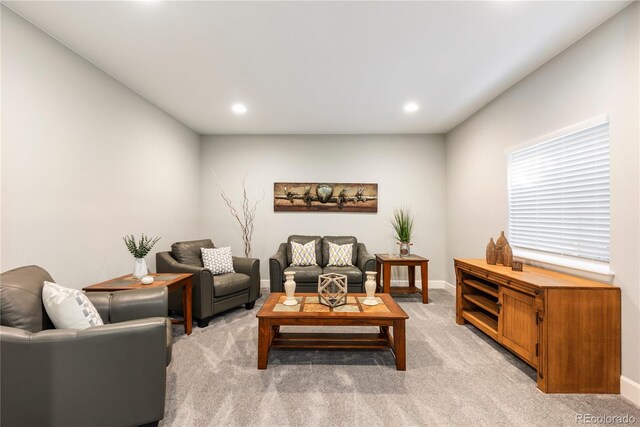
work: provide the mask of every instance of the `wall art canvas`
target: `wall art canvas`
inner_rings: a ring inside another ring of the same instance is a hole
[[[293,211],[302,212],[307,211],[312,212],[316,211],[339,212],[377,212],[378,206],[378,184],[348,183],[274,183],[274,211]]]

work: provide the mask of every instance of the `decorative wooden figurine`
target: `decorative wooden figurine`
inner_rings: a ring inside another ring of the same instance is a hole
[[[512,271],[523,271],[523,263],[519,261],[513,261],[512,266]]]
[[[508,242],[504,234],[504,231],[501,231],[501,233],[499,237],[496,242],[497,264],[504,264],[504,249]]]
[[[486,260],[487,264],[491,265],[495,265],[497,261],[497,258],[496,245],[493,240],[493,238],[491,238],[486,248]]]
[[[511,267],[513,263],[513,253],[510,245],[508,242],[504,248],[503,255],[503,265],[509,267]]]

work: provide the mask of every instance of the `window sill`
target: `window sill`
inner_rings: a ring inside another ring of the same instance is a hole
[[[528,265],[544,268],[607,283],[613,283],[615,275],[611,270],[608,262],[602,262],[552,254],[526,249],[513,247],[513,256]]]

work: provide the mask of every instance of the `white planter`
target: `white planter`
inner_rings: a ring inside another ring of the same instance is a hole
[[[292,306],[298,304],[298,302],[294,296],[295,292],[296,284],[294,278],[295,272],[284,272],[286,280],[284,286],[286,294],[286,298],[283,304],[288,306]]]
[[[139,279],[140,279],[148,274],[148,270],[145,259],[143,258],[135,258],[134,261],[133,277]]]
[[[367,296],[365,300],[361,303],[372,306],[378,305],[378,302],[375,297],[376,286],[376,282],[375,278],[377,273],[376,272],[366,271],[367,279],[365,285],[365,291]]]

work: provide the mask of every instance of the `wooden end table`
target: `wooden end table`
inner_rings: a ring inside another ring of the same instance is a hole
[[[382,270],[383,272],[383,283],[382,292],[387,294],[392,292],[401,293],[422,293],[422,304],[428,304],[428,264],[429,260],[423,257],[416,255],[412,255],[401,257],[396,255],[384,254],[375,254],[376,260],[376,285],[380,290],[380,278]],[[406,266],[408,270],[409,287],[391,287],[391,266]],[[421,290],[415,286],[415,266],[421,267]]]
[[[182,289],[183,316],[184,320],[171,319],[173,324],[184,324],[185,332],[189,336],[192,331],[192,273],[183,274],[165,273],[148,274],[154,277],[154,282],[148,285],[142,284],[140,280],[132,277],[132,275],[127,275],[82,288],[87,292],[110,292],[166,286],[169,292],[176,290]]]
[[[406,350],[405,321],[409,317],[389,294],[376,295],[381,303],[376,306],[366,306],[360,303],[367,296],[363,294],[348,294],[346,305],[332,308],[319,304],[317,293],[301,293],[295,295],[299,302],[296,306],[286,306],[282,303],[286,297],[284,293],[271,293],[257,315],[259,321],[258,340],[258,369],[267,369],[268,357],[270,348],[303,349],[379,349],[390,348],[395,356],[397,370],[406,371]],[[379,333],[280,333],[280,326],[379,326]],[[391,326],[393,335],[388,331]]]

